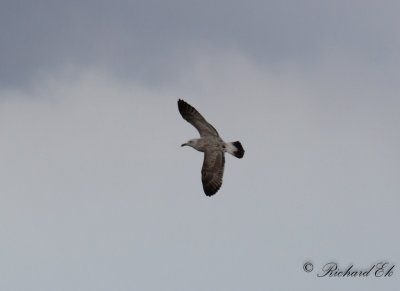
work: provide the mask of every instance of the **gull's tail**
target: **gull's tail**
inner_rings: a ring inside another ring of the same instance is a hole
[[[240,142],[239,141],[235,141],[235,142],[226,143],[226,152],[227,152],[233,155],[238,158],[242,158],[244,155],[245,151],[242,146]]]

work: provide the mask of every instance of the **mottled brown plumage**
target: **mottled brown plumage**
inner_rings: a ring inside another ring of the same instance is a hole
[[[189,104],[182,100],[178,100],[178,107],[181,114],[183,118],[194,126],[199,132],[201,137],[210,136],[220,137],[217,131],[212,125],[208,123],[202,115],[193,107]]]
[[[187,145],[192,147],[199,151],[204,152],[204,159],[201,172],[202,176],[202,182],[204,191],[207,196],[212,196],[221,188],[224,170],[225,158],[224,153],[227,152],[239,158],[242,158],[244,154],[244,150],[240,142],[238,141],[230,143],[226,143],[220,138],[216,129],[206,121],[204,117],[193,107],[184,101],[182,100],[178,100],[178,108],[183,118],[194,126],[199,131],[200,135],[200,139],[192,139],[181,145],[183,146]]]

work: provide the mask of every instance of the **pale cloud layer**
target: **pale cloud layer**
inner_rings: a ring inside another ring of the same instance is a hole
[[[35,84],[25,91],[2,91],[1,132],[2,219],[2,289],[13,290],[205,290],[294,290],[316,290],[389,289],[399,283],[398,276],[386,279],[317,280],[316,273],[306,275],[301,268],[305,260],[311,260],[318,266],[333,260],[345,265],[368,266],[380,260],[399,261],[399,237],[395,230],[398,219],[399,123],[397,111],[399,100],[390,95],[383,98],[378,94],[379,84],[359,86],[338,70],[327,71],[324,63],[309,73],[301,73],[295,68],[286,68],[279,71],[265,71],[241,54],[217,52],[211,57],[203,56],[192,63],[188,73],[166,91],[121,81],[105,72],[68,69],[56,75],[42,75],[35,78]],[[208,199],[202,192],[200,177],[202,155],[178,145],[197,135],[196,131],[178,115],[176,99],[183,96],[213,122],[225,140],[241,139],[247,152],[243,160],[227,157],[224,185],[218,195]],[[359,67],[350,63],[348,75]],[[366,72],[364,78],[372,78],[373,72]]]

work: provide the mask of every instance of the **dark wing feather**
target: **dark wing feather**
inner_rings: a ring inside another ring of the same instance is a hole
[[[204,117],[193,107],[191,105],[180,99],[178,101],[178,105],[179,111],[184,119],[193,125],[199,132],[201,137],[208,136],[214,136],[219,137],[218,133],[214,127],[206,121]]]
[[[214,195],[220,188],[222,184],[223,175],[224,171],[225,158],[223,152],[218,150],[212,151],[206,151],[204,154],[204,159],[201,173],[202,175],[202,182],[204,191],[207,196]]]

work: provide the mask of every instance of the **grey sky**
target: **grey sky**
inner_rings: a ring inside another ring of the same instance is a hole
[[[0,79],[3,86],[23,83],[30,79],[31,75],[39,70],[59,69],[67,64],[82,66],[103,66],[120,76],[132,76],[153,85],[157,82],[164,84],[174,78],[199,53],[192,48],[200,50],[209,47],[225,50],[237,49],[265,66],[296,62],[304,66],[332,51],[348,51],[357,55],[365,62],[382,70],[388,66],[398,69],[399,61],[398,52],[400,47],[398,17],[399,4],[396,0],[380,3],[372,1],[231,1],[59,1],[2,1],[0,24],[1,49],[0,64],[2,68]]]
[[[400,144],[399,89],[399,4],[394,1],[300,1],[215,1],[43,1],[29,2],[3,1],[0,5],[0,178],[0,290],[7,290],[388,290],[400,285],[398,265],[391,278],[316,278],[324,263],[334,261],[344,268],[350,264],[363,270],[382,260],[397,265],[400,261],[398,222],[400,218],[399,148]],[[181,97],[194,106],[214,125],[225,140],[240,140],[247,152],[242,160],[227,156],[224,183],[219,193],[210,199],[203,194],[200,176],[202,154],[179,145],[197,135],[197,131],[181,118],[175,102]],[[303,272],[303,263],[309,260],[316,265],[311,274]]]

